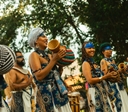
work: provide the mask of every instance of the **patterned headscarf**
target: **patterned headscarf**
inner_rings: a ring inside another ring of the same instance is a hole
[[[35,43],[39,36],[44,35],[43,31],[44,33],[43,29],[38,27],[39,28],[35,28],[30,31],[28,38],[28,42],[30,46],[30,47],[34,47],[35,49]]]
[[[16,57],[15,54],[12,49],[11,50],[8,46],[2,45],[0,45],[0,75],[2,75],[8,72],[14,65]]]

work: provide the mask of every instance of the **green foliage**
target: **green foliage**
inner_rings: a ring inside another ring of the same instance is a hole
[[[18,45],[20,45],[20,49],[24,52],[29,52],[30,47],[28,46],[27,39],[30,28],[31,29],[38,26],[43,28],[47,35],[49,39],[59,38],[61,42],[63,45],[72,46],[78,45],[78,53],[81,57],[81,46],[84,41],[88,38],[92,41],[93,41],[95,45],[97,50],[95,60],[96,60],[98,64],[100,60],[102,57],[100,53],[99,55],[99,45],[103,42],[110,42],[114,47],[115,52],[116,50],[117,56],[115,57],[117,62],[122,62],[128,54],[127,50],[128,44],[125,40],[128,40],[128,29],[127,25],[128,21],[128,12],[127,14],[128,8],[128,1],[126,0],[109,0],[105,1],[101,0],[86,0],[88,1],[82,0],[30,0],[22,1],[24,0],[19,0],[19,2],[15,0],[8,1],[4,0],[5,1],[1,0],[0,2],[1,8],[1,13],[3,14],[0,18],[0,28],[1,26],[0,32],[1,36],[0,40],[0,44],[4,44],[13,46],[14,50],[18,48],[15,41],[19,34],[23,37],[22,38]],[[80,29],[80,25],[84,25],[88,27],[90,31],[86,32],[85,32],[84,28],[83,30]],[[20,29],[20,32],[17,31]]]
[[[127,13],[128,7],[128,1],[126,0],[106,0],[108,1],[100,0],[87,0],[86,4],[85,2],[81,3],[81,0],[77,0],[74,9],[77,15],[78,17],[79,15],[79,21],[83,23],[83,24],[86,23],[90,29],[90,34],[94,35],[92,40],[97,44],[97,47],[103,42],[109,42],[114,46],[114,50],[115,50],[117,54],[116,59],[118,62],[122,62],[126,57],[124,56],[128,56],[128,53],[126,48],[128,47],[128,43],[125,41],[128,40],[128,28],[126,24],[128,23],[128,17]],[[80,7],[82,5],[80,4],[83,4],[83,7]],[[80,9],[78,8],[76,7],[79,7],[81,8]],[[95,48],[97,49],[99,48]],[[79,3],[79,6],[78,5]],[[81,13],[83,14],[80,14]]]

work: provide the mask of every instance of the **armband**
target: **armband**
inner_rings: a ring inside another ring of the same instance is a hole
[[[41,70],[42,68],[39,69],[32,72],[33,73],[35,73]]]

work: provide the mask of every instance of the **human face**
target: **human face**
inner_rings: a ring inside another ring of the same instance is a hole
[[[88,56],[89,57],[93,57],[95,53],[95,49],[93,44],[89,42],[90,43],[85,44],[85,51]]]
[[[128,56],[126,59],[127,63],[128,61]]]
[[[44,35],[39,35],[39,36],[36,41],[36,46],[41,49],[43,50],[46,49],[48,41],[47,37]]]
[[[23,67],[25,65],[25,61],[23,56],[22,53],[18,53],[20,52],[16,53],[16,62],[18,66]]]
[[[101,53],[103,53],[104,57],[109,57],[107,58],[111,57],[112,53],[112,49],[107,49],[109,50],[105,50]]]

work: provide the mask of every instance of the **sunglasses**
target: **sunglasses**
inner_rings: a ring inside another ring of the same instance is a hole
[[[43,38],[45,36],[43,32],[37,36],[38,38],[42,36]]]
[[[25,58],[22,56],[18,56],[15,58]]]

